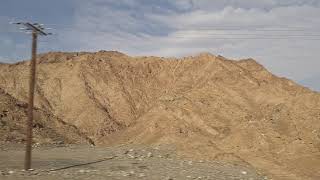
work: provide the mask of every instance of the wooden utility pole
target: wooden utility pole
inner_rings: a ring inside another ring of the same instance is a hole
[[[27,129],[26,136],[27,134],[26,143],[25,162],[25,170],[31,169],[31,158],[32,144],[32,140],[33,132],[32,134],[33,122],[33,117],[34,97],[35,82],[36,68],[36,61],[37,41],[37,33],[38,32],[34,31],[32,33],[32,55],[30,65],[30,72],[29,89],[29,93],[28,110]]]
[[[36,81],[36,64],[37,44],[37,40],[38,34],[46,36],[52,34],[50,33],[45,33],[43,28],[41,24],[35,23],[30,23],[26,22],[28,23],[15,23],[13,24],[23,25],[26,27],[22,29],[28,32],[30,32],[31,30],[32,36],[32,55],[30,65],[30,70],[29,91],[28,112],[28,113],[26,132],[26,145],[25,158],[24,169],[26,170],[30,170],[31,168],[32,147],[33,131],[32,133],[33,127],[33,119],[34,97],[34,93]]]

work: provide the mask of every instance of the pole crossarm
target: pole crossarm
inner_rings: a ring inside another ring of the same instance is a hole
[[[16,23],[12,23],[18,25],[22,25],[26,27],[27,28],[23,30],[30,31],[31,31],[40,35],[46,36],[48,35],[52,35],[52,33],[50,33],[43,31],[46,29],[42,26],[43,25],[38,23],[22,22],[18,22]]]

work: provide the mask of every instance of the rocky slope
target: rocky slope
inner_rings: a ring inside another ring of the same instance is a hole
[[[50,113],[44,111],[40,109],[35,109],[34,113],[34,117],[33,136],[34,143],[41,144],[53,144],[76,143],[92,143],[92,140],[88,138],[85,134],[81,133],[75,126],[67,123],[54,116]],[[19,101],[14,98],[0,89],[0,142],[11,143],[25,143],[27,112],[27,104]]]
[[[102,51],[95,53],[63,53],[57,52],[38,55],[38,77],[36,96],[36,107],[58,118],[64,122],[74,126],[97,144],[105,144],[109,145],[126,143],[145,144],[175,144],[182,154],[189,157],[215,159],[236,162],[247,162],[272,174],[279,179],[320,179],[320,152],[320,94],[300,86],[288,79],[276,77],[255,61],[250,59],[236,61],[228,60],[223,57],[206,54],[179,59],[152,57],[130,57],[119,52]],[[26,102],[27,98],[28,87],[29,61],[15,64],[0,64],[0,88],[18,100]]]

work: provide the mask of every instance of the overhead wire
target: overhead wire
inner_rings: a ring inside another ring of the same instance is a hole
[[[173,33],[160,36],[158,35],[150,36],[156,38],[162,38],[191,39],[199,39],[204,38],[208,39],[233,40],[239,39],[240,40],[266,40],[270,39],[275,40],[289,40],[293,39],[306,40],[320,40],[319,29],[315,28],[306,27],[298,26],[260,27],[226,26],[219,26],[215,27],[180,28],[170,28],[174,30]],[[82,32],[91,32],[83,29],[75,29],[73,25],[53,24],[45,24],[51,27],[53,32],[58,29],[63,31]],[[21,33],[21,31],[6,29],[0,29],[0,33]],[[100,32],[98,33],[103,33],[106,31],[92,30],[93,33]],[[59,33],[52,33],[55,35],[59,35]]]

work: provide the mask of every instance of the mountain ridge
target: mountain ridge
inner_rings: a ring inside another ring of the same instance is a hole
[[[290,177],[297,177],[308,179],[320,176],[318,169],[305,162],[302,168],[293,161],[303,160],[308,157],[318,157],[320,148],[320,94],[303,87],[288,79],[275,76],[253,59],[247,59],[236,61],[206,53],[202,53],[196,56],[180,58],[146,57],[147,56],[131,57],[115,51],[101,51],[93,53],[65,53],[59,52],[43,54],[38,56],[38,67],[35,104],[37,108],[44,109],[68,123],[73,125],[97,144],[104,145],[115,145],[124,143],[149,144],[172,144],[178,147],[182,155],[194,158],[223,159],[244,160],[253,165],[274,174],[284,173]],[[0,88],[19,100],[26,101],[28,89],[28,76],[29,72],[28,61],[19,64],[0,64]]]

